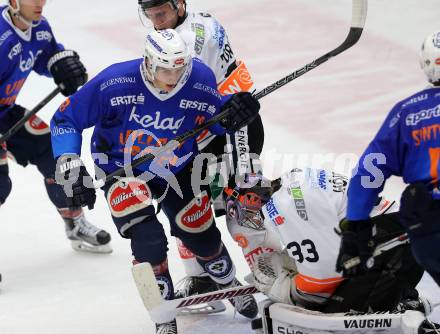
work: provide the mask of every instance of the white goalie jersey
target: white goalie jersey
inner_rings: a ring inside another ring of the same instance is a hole
[[[209,14],[201,13],[193,13],[189,12],[184,22],[175,29],[185,41],[191,50],[192,56],[200,59],[213,70],[216,77],[217,83],[224,81],[229,68],[236,60],[231,48],[227,34],[221,24]]]
[[[321,169],[303,168],[296,168],[282,177],[282,187],[276,191],[262,209],[265,230],[261,231],[251,229],[235,224],[228,224],[231,233],[242,248],[249,265],[252,269],[258,256],[268,252],[285,250],[290,259],[294,261],[297,273],[293,277],[293,288],[290,292],[293,300],[300,302],[324,303],[334,292],[339,285],[344,279],[341,274],[334,271],[340,243],[340,237],[337,232],[339,222],[345,218],[347,205],[346,190],[348,186],[348,180],[346,176]],[[375,215],[387,211],[395,203],[382,199],[371,215]]]

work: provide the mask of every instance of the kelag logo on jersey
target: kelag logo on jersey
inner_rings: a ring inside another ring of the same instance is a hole
[[[129,117],[129,121],[134,121],[140,125],[145,128],[153,127],[154,129],[161,130],[171,130],[175,134],[182,124],[185,118],[185,116],[179,119],[176,119],[172,117],[166,117],[161,119],[161,113],[157,110],[154,117],[148,114],[144,115],[140,115],[136,113],[136,106],[134,106]]]
[[[285,218],[281,216],[276,208],[272,198],[266,203],[266,209],[270,218],[274,224],[278,226],[284,224],[285,220]]]
[[[111,106],[127,105],[134,104],[144,104],[145,100],[145,95],[141,94],[137,96],[136,95],[122,96],[115,97],[111,98],[110,102]]]
[[[29,51],[29,58],[24,60],[22,59],[22,55],[20,55],[20,61],[19,66],[21,71],[24,72],[31,70],[33,68],[38,56],[43,52],[40,50],[39,49],[35,55],[34,55],[32,51]]]

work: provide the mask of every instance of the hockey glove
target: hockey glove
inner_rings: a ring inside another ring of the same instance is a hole
[[[233,133],[237,131],[254,120],[258,114],[260,107],[259,101],[254,98],[251,93],[247,92],[240,92],[235,94],[223,105],[222,110],[230,109],[229,115],[220,122],[223,127],[230,133]]]
[[[340,224],[340,228],[342,232],[342,237],[339,252],[337,259],[336,268],[337,272],[343,272],[343,277],[352,277],[357,276],[372,268],[374,264],[374,260],[372,260],[372,256],[375,246],[373,238],[373,223],[369,218],[368,220],[354,221],[342,220]],[[344,267],[344,262],[358,256],[360,259],[360,264],[348,269]]]
[[[253,270],[253,278],[255,287],[273,301],[288,304],[293,304],[291,296],[291,290],[296,288],[293,279],[293,278],[297,271],[293,260],[284,253],[273,252],[263,254],[258,257]]]
[[[78,88],[86,83],[88,77],[87,72],[77,53],[72,50],[64,50],[53,55],[49,60],[47,66],[55,81],[64,96],[69,96],[76,92]]]
[[[93,179],[91,178],[79,156],[75,154],[66,154],[58,158],[55,176],[57,184],[62,185],[67,196],[66,203],[69,208],[88,206],[89,209],[93,209],[96,198],[96,192],[93,183]]]

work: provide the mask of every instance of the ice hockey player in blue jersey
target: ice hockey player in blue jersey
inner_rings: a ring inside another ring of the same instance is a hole
[[[362,156],[351,180],[348,192],[348,202],[347,217],[350,221],[351,228],[343,234],[339,258],[337,266],[342,270],[342,264],[346,258],[359,254],[363,264],[356,271],[368,269],[372,266],[370,259],[375,244],[370,243],[373,229],[369,214],[379,194],[383,189],[387,178],[393,175],[402,177],[407,186],[401,197],[400,221],[410,238],[413,253],[421,266],[430,273],[439,286],[440,284],[440,205],[439,179],[440,141],[440,31],[428,36],[423,43],[420,58],[421,66],[427,76],[431,86],[397,103],[391,111],[377,134]],[[357,273],[343,271],[347,276]]]
[[[177,136],[197,126],[201,119],[206,121],[226,108],[230,109],[230,116],[210,128],[211,132],[220,135],[226,131],[234,132],[258,116],[259,102],[249,93],[239,93],[223,98],[218,94],[214,73],[198,59],[192,59],[188,47],[175,30],[168,29],[161,31],[150,30],[146,38],[144,58],[115,64],[105,69],[64,102],[55,114],[51,122],[53,153],[58,158],[57,169],[57,182],[63,183],[74,204],[93,206],[96,196],[92,181],[80,157],[83,129],[94,127],[91,143],[91,149],[97,168],[96,174],[110,173],[125,165],[125,175],[114,179],[103,187],[112,218],[121,236],[130,239],[135,263],[149,262],[153,267],[157,282],[165,299],[173,299],[174,289],[167,262],[167,239],[151,200],[157,200],[169,221],[172,235],[180,238],[191,251],[211,278],[224,288],[235,284],[235,270],[227,250],[221,240],[220,233],[215,224],[211,203],[209,186],[200,184],[201,175],[198,171],[197,144],[195,139],[189,139],[175,150],[133,169],[126,166],[135,158],[168,143]],[[178,333],[174,314],[161,315],[149,314],[157,327],[157,333],[166,334]]]
[[[187,11],[187,0],[137,0],[138,4],[139,16],[144,26],[157,29],[175,29],[185,41],[194,57],[201,59],[215,74],[218,91],[223,95],[241,91],[254,92],[255,88],[252,78],[243,60],[236,58],[232,44],[225,29],[217,19],[208,13],[195,12]],[[226,184],[233,187],[236,181],[247,172],[258,172],[261,168],[261,163],[259,159],[264,141],[264,130],[261,117],[257,116],[254,121],[233,134],[226,134],[222,136],[214,136],[205,131],[197,137],[199,150],[204,153],[209,153],[215,156],[215,160],[207,161],[205,168],[209,169],[210,186],[213,199],[213,206],[216,217],[223,215],[225,211],[225,202],[221,191]],[[206,274],[193,255],[180,240],[176,239],[180,256],[187,276],[176,285],[178,295],[200,294],[215,289],[216,284]],[[235,310],[242,315],[249,318],[255,317],[257,310],[256,302],[252,295],[242,296],[244,302],[234,303]],[[209,306],[218,306],[212,312],[218,312],[220,305],[224,306],[219,300]]]
[[[63,46],[56,41],[48,22],[42,15],[45,0],[9,0],[8,5],[0,8],[0,133],[5,133],[27,113],[25,108],[15,103],[23,85],[30,73],[34,71],[40,75],[52,77],[64,95],[67,96],[75,92],[77,88],[87,81],[87,73],[76,52],[71,50],[65,50]],[[75,250],[107,253],[111,251],[109,234],[93,225],[86,220],[81,207],[69,208],[66,197],[61,187],[55,183],[54,176],[56,163],[51,150],[50,129],[39,117],[33,116],[19,131],[7,140],[7,149],[19,164],[23,166],[30,164],[35,165],[43,176],[45,185],[50,199],[57,208],[65,223],[66,234]],[[11,181],[8,175],[6,160],[2,159],[0,166],[0,205],[5,202],[11,189]],[[6,146],[0,150],[0,156],[5,152]]]

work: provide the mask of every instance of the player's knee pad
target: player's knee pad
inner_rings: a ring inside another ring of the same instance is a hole
[[[234,279],[235,275],[235,266],[234,266],[227,250],[225,246],[222,243],[216,253],[208,257],[202,257],[198,256],[197,259],[198,263],[202,266],[211,278],[216,282],[220,284],[228,284]]]
[[[209,230],[214,223],[214,219],[213,212],[211,206],[211,200],[209,195],[207,191],[203,190],[200,195],[194,198],[187,204],[176,214],[175,221],[177,228],[176,234],[178,234],[178,230],[180,230],[190,234],[199,234]]]
[[[105,188],[107,203],[112,215],[113,220],[121,236],[126,238],[127,236],[126,232],[133,226],[148,220],[148,218],[155,215],[155,211],[152,202],[152,192],[146,183],[139,179],[132,177],[124,177]]]
[[[198,256],[209,256],[216,252],[221,242],[221,235],[215,224],[210,198],[206,190],[204,190],[199,196],[194,198],[177,213],[175,217],[175,224],[172,228],[172,234],[182,240],[186,247]]]
[[[36,115],[34,115],[25,123],[24,127],[26,131],[33,135],[38,136],[44,135],[50,133],[50,127],[41,119]]]

